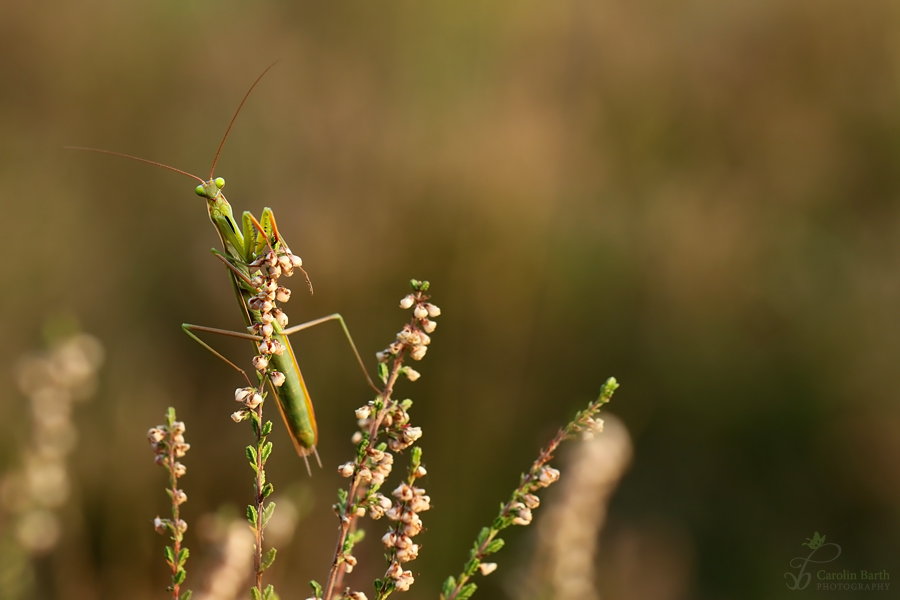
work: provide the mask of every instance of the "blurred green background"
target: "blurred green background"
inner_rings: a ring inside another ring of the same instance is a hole
[[[544,442],[614,374],[622,385],[610,407],[634,436],[635,460],[612,501],[597,563],[604,598],[789,598],[783,575],[815,529],[843,547],[842,568],[899,571],[900,497],[900,210],[900,8],[892,2],[733,1],[383,2],[116,2],[0,2],[0,196],[6,252],[2,274],[2,471],[16,466],[29,431],[27,405],[13,382],[16,357],[38,347],[47,316],[70,311],[107,349],[97,397],[75,412],[81,441],[69,461],[73,489],[59,546],[35,562],[38,599],[162,599],[166,577],[151,519],[166,509],[163,472],[154,465],[144,434],[172,404],[187,424],[186,518],[197,588],[206,556],[200,516],[249,501],[251,477],[242,457],[250,427],[230,422],[237,376],[181,333],[181,322],[236,328],[242,325],[223,269],[208,251],[218,240],[188,178],[127,160],[61,149],[70,144],[136,154],[205,176],[227,122],[254,77],[279,58],[240,115],[217,168],[236,210],[274,208],[282,232],[310,272],[316,295],[306,297],[298,280],[288,311],[294,323],[340,311],[367,358],[390,342],[406,316],[397,307],[411,277],[429,279],[442,315],[419,380],[397,391],[414,399],[413,421],[424,429],[425,485],[433,500],[410,598],[437,598],[440,580],[459,570],[469,545]],[[302,489],[309,510],[271,572],[283,598],[305,598],[308,578],[324,580],[333,547],[335,466],[351,457],[352,411],[370,397],[336,325],[322,327],[293,342],[316,405],[324,466],[309,479],[279,426],[269,475],[278,490]],[[528,561],[529,530],[515,530],[478,598],[511,598],[510,574]],[[361,563],[349,581],[365,592],[381,569],[379,523],[358,553]],[[216,342],[231,355],[249,361],[247,344]]]

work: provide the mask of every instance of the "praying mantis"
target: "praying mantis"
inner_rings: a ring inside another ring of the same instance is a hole
[[[188,172],[157,162],[112,151],[78,147],[69,148],[110,154],[146,163],[173,171],[197,180],[196,194],[206,199],[209,217],[222,243],[223,250],[212,249],[213,254],[224,263],[249,333],[184,323],[182,328],[186,334],[244,376],[250,388],[255,388],[246,372],[197,336],[195,332],[213,333],[252,341],[260,354],[254,359],[261,393],[267,379],[297,453],[303,458],[309,471],[308,455],[314,454],[321,468],[321,461],[316,450],[318,434],[313,405],[288,337],[293,333],[333,320],[339,323],[371,388],[380,393],[367,372],[343,317],[337,313],[287,328],[287,316],[273,304],[276,298],[283,303],[289,298],[290,291],[272,284],[282,273],[289,276],[295,268],[304,273],[301,259],[293,255],[278,230],[273,211],[266,206],[259,221],[248,211],[243,212],[240,228],[231,207],[222,192],[225,182],[223,178],[214,176],[216,165],[228,136],[247,98],[273,64],[263,71],[250,87],[237,108],[220,143],[211,167],[209,178],[205,180]]]

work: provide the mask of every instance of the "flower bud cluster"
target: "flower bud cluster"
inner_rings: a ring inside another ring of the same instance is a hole
[[[398,452],[407,448],[417,441],[423,434],[421,427],[415,427],[410,424],[410,418],[407,410],[412,405],[412,401],[408,399],[401,402],[392,402],[381,414],[380,428],[384,431],[388,438],[388,447],[391,451]],[[362,432],[369,431],[374,419],[378,417],[372,410],[375,405],[373,400],[366,405],[356,410],[356,414],[361,432],[357,435],[355,434],[353,439],[357,444],[362,438]]]
[[[185,426],[183,422],[174,420],[174,412],[171,408],[168,417],[168,424],[159,425],[150,429],[147,434],[148,440],[155,455],[155,462],[169,471],[170,477],[170,487],[168,491],[172,501],[173,510],[177,511],[177,507],[187,501],[187,495],[183,490],[177,487],[177,480],[186,474],[186,466],[175,459],[184,457],[191,446],[184,440]],[[169,530],[178,540],[187,528],[187,523],[178,517],[176,512],[173,519],[164,519],[157,516],[154,520],[154,527],[156,531],[162,534]]]
[[[259,354],[251,360],[255,369],[262,377],[268,377],[273,386],[278,387],[284,384],[286,378],[284,374],[269,367],[273,355],[282,356],[286,349],[282,342],[272,336],[288,326],[288,316],[276,305],[290,300],[291,290],[278,284],[278,279],[283,275],[287,277],[292,276],[295,268],[302,270],[302,260],[284,247],[278,252],[270,249],[248,265],[252,275],[249,281],[257,293],[247,301],[254,323],[247,328],[249,332],[262,338],[257,345]],[[241,388],[235,391],[235,400],[244,404],[244,408],[232,414],[232,419],[237,423],[249,417],[248,411],[256,409],[263,400],[262,396],[251,388]]]
[[[405,309],[413,309],[414,318],[411,323],[404,325],[403,329],[398,333],[394,342],[376,355],[379,362],[386,362],[392,357],[397,358],[408,350],[411,357],[415,360],[421,360],[427,352],[427,348],[431,341],[429,334],[435,330],[437,323],[432,320],[441,314],[440,308],[426,301],[430,296],[424,295],[427,284],[423,287],[419,287],[415,292],[404,297],[400,302],[400,308]],[[419,373],[412,369],[406,368],[404,372],[410,380],[414,381],[420,377]]]
[[[423,524],[419,514],[430,509],[430,498],[423,489],[412,484],[417,479],[422,477],[427,473],[419,463],[420,453],[414,453],[413,464],[408,482],[404,482],[391,493],[398,502],[383,514],[396,523],[382,538],[382,542],[389,553],[390,564],[385,575],[392,583],[395,590],[406,591],[415,582],[411,571],[403,568],[402,564],[417,559],[420,546],[411,539],[423,531]]]

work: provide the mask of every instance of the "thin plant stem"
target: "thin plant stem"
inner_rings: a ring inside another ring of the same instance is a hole
[[[340,528],[332,564],[324,590],[323,598],[331,600],[335,588],[339,587],[343,577],[343,569],[340,568],[342,551],[348,535],[356,525],[357,517],[353,509],[354,501],[358,496],[362,479],[358,470],[354,475],[349,489],[347,502],[344,508],[344,512],[340,517]],[[395,360],[382,392],[383,406],[376,417],[370,425],[367,450],[373,449],[377,442],[377,434],[385,415],[393,408],[396,402],[390,399],[396,381],[399,376],[403,361],[402,352]]]

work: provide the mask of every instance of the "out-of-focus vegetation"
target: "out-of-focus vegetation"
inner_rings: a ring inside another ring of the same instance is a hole
[[[65,145],[93,146],[157,160],[205,176],[225,126],[247,86],[274,59],[282,59],[246,104],[216,169],[236,210],[274,207],[283,234],[307,266],[317,293],[296,295],[288,307],[293,322],[341,311],[368,357],[391,341],[403,315],[395,306],[410,277],[428,278],[444,315],[418,382],[411,384],[433,502],[411,598],[435,598],[442,578],[458,569],[468,546],[543,443],[614,374],[623,385],[612,407],[634,436],[634,461],[611,504],[599,556],[599,586],[608,598],[788,598],[782,574],[815,529],[842,546],[847,569],[897,570],[900,527],[900,203],[900,10],[893,2],[829,3],[805,1],[559,2],[115,2],[0,2],[0,190],[4,246],[0,311],[3,415],[0,470],[12,469],[28,431],[12,368],[18,355],[37,346],[46,316],[70,310],[108,351],[98,396],[74,415],[81,433],[77,453],[68,459],[73,487],[58,547],[37,562],[38,599],[161,599],[167,577],[150,520],[167,506],[144,434],[170,404],[187,424],[193,446],[184,485],[193,569],[203,565],[200,515],[246,505],[251,491],[242,456],[249,434],[229,419],[239,377],[181,333],[181,322],[236,328],[242,325],[223,268],[208,251],[218,241],[188,178],[113,157],[62,150]],[[311,504],[272,570],[283,597],[305,597],[305,581],[327,572],[336,526],[329,511],[339,479],[334,467],[350,457],[354,410],[370,396],[336,327],[303,334],[294,345],[316,404],[324,468],[308,479],[285,434],[276,427],[269,477],[281,491],[301,482]],[[484,598],[506,598],[513,566],[527,564],[527,552],[510,547],[498,556],[499,572],[481,582]],[[374,534],[369,552],[352,575],[371,581],[382,567]],[[247,343],[219,343],[233,357],[251,357]]]

